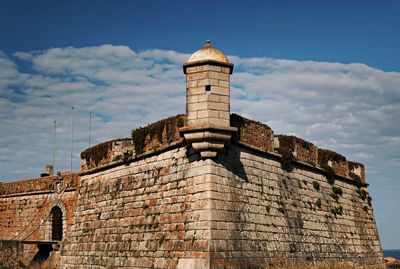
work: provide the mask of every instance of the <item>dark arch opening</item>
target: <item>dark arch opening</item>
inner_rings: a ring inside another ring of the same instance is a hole
[[[51,215],[52,233],[52,240],[55,241],[60,241],[62,240],[63,228],[62,230],[63,223],[62,212],[60,208],[61,207],[56,206],[52,208],[50,215]]]

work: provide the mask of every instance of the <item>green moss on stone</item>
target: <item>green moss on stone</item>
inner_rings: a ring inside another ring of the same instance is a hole
[[[343,192],[341,188],[336,186],[332,186],[332,189],[333,193],[337,194],[338,195],[342,196]]]
[[[322,205],[321,200],[319,197],[315,203],[318,208],[321,208]]]
[[[320,185],[317,181],[313,181],[313,186],[315,190],[319,191],[320,189]]]
[[[334,214],[336,218],[337,215],[342,215],[343,213],[343,207],[341,206],[337,206],[339,207],[332,208],[331,207],[330,212]]]
[[[294,167],[294,163],[296,162],[296,159],[292,152],[292,151],[289,150],[285,148],[279,148],[278,151],[278,153],[282,155],[281,160],[281,166],[284,170],[289,172],[293,171]]]

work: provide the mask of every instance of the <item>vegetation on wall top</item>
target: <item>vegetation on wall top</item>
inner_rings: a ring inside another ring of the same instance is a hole
[[[295,145],[298,144],[302,146],[302,147],[306,149],[310,149],[313,145],[313,144],[309,142],[295,136],[289,135],[291,136],[285,135],[279,135],[275,136],[278,137],[279,141],[279,147],[288,149],[293,152],[295,151]]]
[[[353,179],[358,183],[365,183],[364,177],[365,177],[364,173],[365,169],[364,165],[360,163],[351,161],[348,161],[348,168],[349,174],[348,172],[349,177]],[[361,172],[361,175],[358,175],[353,172],[358,168],[360,168]]]
[[[346,162],[346,158],[342,155],[335,152],[327,149],[323,149],[319,148],[318,151],[318,163],[320,167],[322,167],[329,164],[328,163],[329,161],[334,162],[338,162],[336,163],[342,162]]]
[[[89,164],[91,160],[96,164],[94,165],[98,165],[101,160],[107,156],[108,152],[112,147],[112,143],[116,140],[110,140],[112,141],[107,141],[94,146],[89,148],[82,152],[81,153],[81,160],[85,159],[86,163]]]
[[[348,162],[344,156],[332,151],[325,149],[320,149],[310,142],[292,135],[278,135],[274,137],[272,129],[267,125],[259,122],[248,119],[237,114],[230,114],[230,126],[238,128],[238,132],[233,136],[232,140],[236,142],[240,141],[266,152],[273,152],[274,150],[274,138],[279,140],[279,146],[275,151],[281,155],[281,160],[282,168],[288,171],[292,171],[295,163],[298,161],[322,168],[325,172],[326,177],[329,183],[333,185],[335,180],[336,175],[353,178],[359,187],[365,184],[364,175],[364,165],[354,162]],[[181,114],[161,120],[143,127],[132,130],[131,134],[134,150],[128,157],[120,153],[116,156],[110,156],[115,159],[109,161],[123,160],[126,161],[139,154],[150,151],[155,151],[168,145],[181,138],[178,130],[185,125],[186,119],[186,115]],[[98,166],[107,162],[108,154],[112,154],[114,140],[96,145],[86,150],[81,153],[81,158],[86,160],[87,165]]]
[[[132,130],[132,139],[136,154],[140,154],[146,151],[146,147],[149,147],[151,144],[160,146],[161,145],[169,144],[179,139],[178,129],[184,126],[186,118],[186,115],[179,115],[175,116],[164,119],[148,125],[146,127],[142,127]]]
[[[295,136],[277,135],[279,142],[279,148],[276,149],[277,152],[282,155],[281,163],[284,170],[289,171],[293,171],[293,165],[295,161],[299,160],[298,152],[296,152],[296,145],[300,145],[302,149],[305,149],[306,153],[303,153],[301,149],[300,159],[302,161],[311,162],[309,163],[313,164],[312,159],[316,160],[314,159],[317,157],[307,156],[309,155],[313,155],[312,148],[316,146],[309,142]]]
[[[266,151],[273,151],[273,132],[271,128],[267,125],[260,122],[251,120],[243,117],[237,114],[230,114],[230,126],[238,128],[238,133],[232,138],[236,141],[241,141],[245,143],[259,148]]]

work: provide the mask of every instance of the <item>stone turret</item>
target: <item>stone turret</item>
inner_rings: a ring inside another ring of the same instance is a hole
[[[212,47],[211,42],[207,41],[204,47],[192,54],[188,60],[183,66],[183,70],[186,77],[186,104],[187,126],[179,130],[188,143],[195,151],[200,152],[201,157],[206,158],[211,158],[216,157],[218,151],[222,150],[229,144],[232,134],[238,129],[230,126],[230,76],[234,66],[222,52]]]
[[[229,126],[230,113],[230,75],[233,69],[233,64],[229,62],[224,53],[212,47],[211,42],[207,41],[204,47],[192,54],[188,61],[183,65],[183,69],[186,76],[186,109],[188,126],[196,126],[210,124],[221,126]]]

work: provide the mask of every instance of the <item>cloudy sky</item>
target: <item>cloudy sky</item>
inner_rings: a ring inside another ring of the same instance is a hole
[[[92,114],[91,145],[110,139],[130,136],[131,129],[185,111],[185,89],[182,65],[192,52],[202,47],[205,40],[211,39],[215,47],[225,52],[235,65],[231,86],[232,95],[231,111],[268,124],[276,134],[293,134],[304,138],[321,147],[329,148],[365,165],[383,249],[400,248],[398,226],[400,222],[400,183],[398,172],[400,161],[400,42],[400,1],[245,1],[204,1],[190,3],[186,1],[79,1],[4,1],[0,3],[0,181],[9,181],[38,176],[46,163],[52,163],[53,139],[53,122],[57,121],[55,163],[56,171],[70,171],[71,106],[74,106],[74,129],[73,170],[79,170],[80,152],[89,146],[88,128],[90,111]]]

